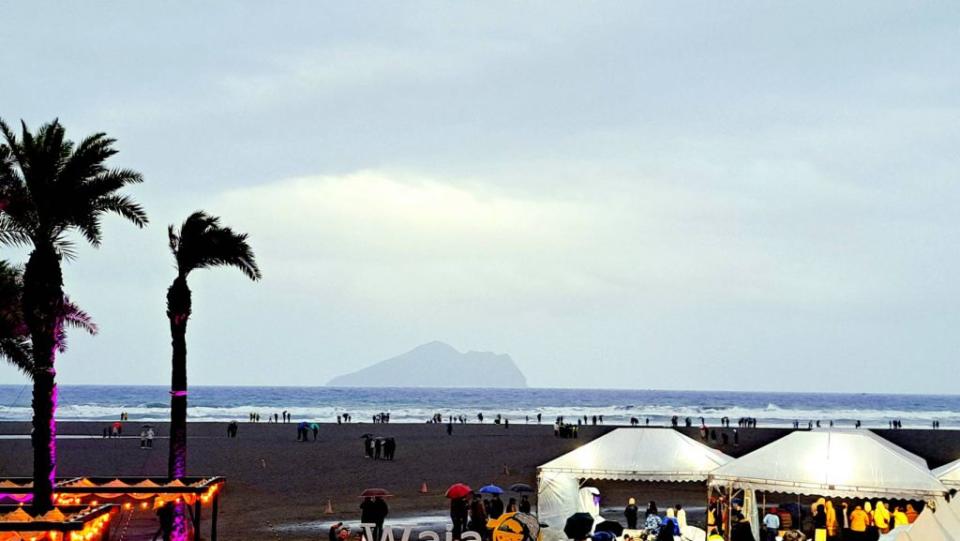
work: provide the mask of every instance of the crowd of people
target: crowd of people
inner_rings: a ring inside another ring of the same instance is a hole
[[[687,525],[686,513],[680,503],[667,509],[662,517],[655,501],[650,501],[643,515],[642,524],[640,520],[640,509],[636,504],[635,498],[630,498],[624,510],[624,515],[628,530],[641,530],[640,535],[628,533],[624,535],[624,541],[629,541],[635,535],[640,538],[658,541],[671,541],[680,536],[682,531]]]
[[[918,506],[922,511],[922,504],[915,505],[910,502],[896,502],[848,500],[835,501],[820,498],[811,506],[809,514],[804,514],[800,519],[801,523],[796,526],[794,514],[785,508],[770,508],[762,519],[764,535],[760,541],[775,540],[780,530],[795,528],[812,537],[819,536],[831,541],[839,540],[850,541],[872,541],[896,527],[912,524],[918,516]]]
[[[707,523],[708,541],[713,536],[720,538],[728,521],[731,526],[730,541],[764,541],[813,539],[832,541],[875,541],[882,535],[896,527],[914,523],[923,505],[903,501],[893,502],[858,500],[831,500],[820,498],[807,508],[793,502],[761,510],[760,529],[760,539],[755,539],[748,519],[736,503],[729,507],[721,500],[711,500],[707,513]]]
[[[364,449],[364,457],[376,460],[394,460],[396,449],[396,442],[394,437],[377,437],[369,434],[363,435]]]
[[[506,513],[512,513],[516,512],[531,513],[531,503],[526,495],[522,495],[519,501],[514,497],[510,497],[505,505],[499,494],[493,494],[488,498],[484,498],[478,492],[463,498],[450,499],[450,516],[452,523],[452,540],[461,539],[463,532],[469,531],[476,532],[482,539],[487,540],[491,539],[491,533],[488,527],[488,520],[496,520]]]

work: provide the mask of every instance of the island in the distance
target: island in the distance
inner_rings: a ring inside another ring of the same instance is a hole
[[[470,387],[527,388],[526,379],[509,355],[474,351],[462,353],[446,343],[435,341],[420,346],[406,353],[377,363],[357,371],[334,378],[328,382],[328,386],[355,387]]]

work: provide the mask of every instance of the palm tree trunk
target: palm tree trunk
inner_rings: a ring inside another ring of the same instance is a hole
[[[187,440],[187,367],[186,330],[191,308],[191,293],[184,278],[179,276],[168,290],[167,301],[168,308],[167,313],[170,325],[172,344],[171,416],[170,435],[170,449],[168,465],[168,475],[172,480],[186,475]]]
[[[34,461],[33,476],[33,509],[38,512],[45,512],[53,508],[54,488],[56,476],[56,432],[55,415],[57,400],[57,391],[55,381],[55,361],[59,331],[62,325],[63,304],[62,275],[59,256],[52,246],[37,246],[30,255],[24,271],[23,309],[26,322],[31,335],[34,366],[33,383],[33,431],[32,440]]]
[[[187,368],[186,329],[191,310],[191,293],[183,276],[178,276],[168,290],[167,299],[167,313],[171,330],[172,360],[170,443],[168,465],[168,476],[172,479],[178,479],[186,476],[187,446]],[[171,540],[187,540],[189,527],[185,505],[180,503],[175,505],[172,520]]]

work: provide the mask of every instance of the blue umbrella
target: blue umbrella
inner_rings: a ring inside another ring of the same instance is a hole
[[[501,488],[492,484],[484,486],[478,490],[479,493],[484,494],[502,494],[505,492]]]

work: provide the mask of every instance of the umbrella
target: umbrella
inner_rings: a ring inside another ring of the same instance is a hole
[[[509,488],[510,492],[521,493],[530,493],[535,492],[530,485],[523,483],[513,483]]]
[[[492,484],[487,485],[482,487],[477,491],[482,494],[502,494],[505,492],[501,488],[497,486]]]
[[[319,424],[315,423],[311,423],[310,425],[310,429],[312,430],[315,429],[319,430]]]
[[[493,530],[493,541],[539,541],[540,531],[541,527],[536,517],[530,514],[515,512],[502,515]]]
[[[585,539],[590,533],[593,526],[594,520],[593,516],[588,513],[583,512],[579,512],[572,515],[567,519],[563,530],[568,539]]]
[[[595,531],[591,538],[594,541],[615,541],[616,537],[611,532],[605,531]]]
[[[374,435],[370,433],[366,433],[362,435],[361,434],[360,439],[372,438]]]
[[[618,522],[613,520],[605,520],[596,525],[594,529],[596,533],[597,532],[607,532],[611,533],[615,537],[620,537],[622,534],[624,529],[622,525]]]
[[[386,490],[382,488],[369,488],[360,493],[360,497],[366,498],[369,497],[390,497],[394,495]]]
[[[454,499],[459,499],[464,497],[472,493],[472,489],[468,485],[461,483],[456,483],[448,488],[445,494],[447,498]]]

